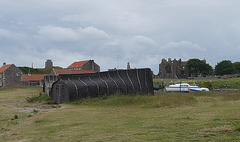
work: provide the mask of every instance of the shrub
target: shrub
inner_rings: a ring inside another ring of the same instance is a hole
[[[211,82],[204,82],[202,87],[208,88],[209,90],[213,90],[213,86]]]
[[[33,96],[29,98],[27,98],[27,101],[30,102],[41,102],[52,103],[52,98],[45,93],[40,93],[40,95]]]

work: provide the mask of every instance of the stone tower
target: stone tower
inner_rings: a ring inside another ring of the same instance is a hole
[[[46,69],[49,68],[53,68],[53,62],[52,61],[48,59],[45,63],[45,67]]]

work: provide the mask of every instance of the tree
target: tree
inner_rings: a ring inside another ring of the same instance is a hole
[[[228,74],[233,74],[234,72],[234,68],[233,63],[229,60],[224,60],[222,61],[215,66],[215,74],[218,75],[222,75],[220,76]]]
[[[211,66],[208,64],[207,64],[204,62],[203,64],[202,62],[201,73],[204,77],[205,76],[213,74],[213,70]]]
[[[236,74],[237,72],[239,75],[240,71],[240,62],[237,62],[233,63],[233,67]]]
[[[199,75],[203,75],[204,76],[208,75],[212,73],[212,67],[203,60],[195,59],[189,59],[187,62],[187,68],[190,76],[195,76],[195,77]]]

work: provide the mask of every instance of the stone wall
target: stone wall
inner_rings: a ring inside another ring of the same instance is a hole
[[[176,60],[177,59],[171,60],[171,58],[169,58],[168,61],[166,59],[162,59],[161,65],[160,63],[159,66],[159,77],[162,78],[173,78],[177,79],[181,78],[185,78],[189,75],[188,74],[186,66],[187,62],[185,61],[180,60],[182,59]]]
[[[3,74],[0,74],[0,87],[4,85],[2,84],[3,82]]]
[[[7,68],[3,74],[3,86],[16,86],[21,85],[22,77],[22,73],[16,66],[12,64],[8,69]]]
[[[47,75],[49,76],[44,76],[44,80],[43,91],[50,96],[51,94],[51,90],[53,83],[56,83],[54,82],[58,81],[58,76],[54,75]]]
[[[93,61],[95,60],[89,60],[88,62],[83,65],[82,66],[81,70],[93,70],[97,72],[100,72],[100,67]]]

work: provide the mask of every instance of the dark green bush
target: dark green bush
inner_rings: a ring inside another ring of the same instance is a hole
[[[209,90],[213,90],[213,86],[211,82],[204,82],[202,87],[208,88]]]
[[[27,98],[27,101],[30,102],[42,102],[51,103],[52,102],[52,98],[45,93],[40,93],[40,95],[33,96],[29,98]]]

